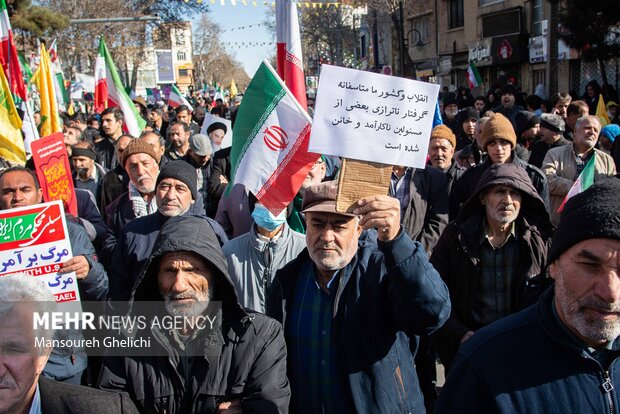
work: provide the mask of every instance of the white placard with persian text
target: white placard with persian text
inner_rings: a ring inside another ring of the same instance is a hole
[[[322,65],[321,75],[318,88],[309,147],[309,151],[313,152],[387,164],[424,168],[439,89],[439,85],[351,69],[327,65]]]

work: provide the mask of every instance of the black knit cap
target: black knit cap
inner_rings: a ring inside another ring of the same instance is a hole
[[[572,197],[565,205],[561,215],[559,224],[554,234],[548,257],[548,263],[550,264],[561,256],[568,249],[579,242],[590,239],[600,238],[620,240],[620,178],[609,178],[593,185],[585,191]]]
[[[166,178],[172,178],[181,181],[187,185],[190,190],[193,199],[197,200],[197,174],[196,169],[187,162],[183,160],[174,160],[165,164],[160,171],[156,183],[157,187],[161,181]]]

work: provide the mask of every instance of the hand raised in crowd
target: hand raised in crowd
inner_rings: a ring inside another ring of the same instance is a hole
[[[382,241],[389,241],[395,238],[398,234],[400,230],[400,204],[397,199],[386,195],[377,195],[364,198],[357,202],[358,206],[353,213],[363,216],[359,224],[365,229],[376,228],[378,235],[378,239]]]
[[[76,277],[80,280],[86,278],[90,270],[90,266],[85,256],[81,255],[80,256],[76,256],[63,263],[59,272],[59,273],[64,274],[74,272],[76,273]]]

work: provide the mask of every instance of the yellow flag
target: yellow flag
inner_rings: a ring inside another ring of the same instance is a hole
[[[40,95],[40,111],[41,117],[40,136],[43,137],[50,135],[56,132],[61,132],[62,129],[60,123],[56,100],[53,76],[51,69],[51,62],[50,57],[44,44],[42,42],[40,56],[40,64],[37,70],[34,74],[31,81],[36,85]]]
[[[231,78],[231,82],[229,90],[230,96],[231,99],[235,97],[237,95],[238,91],[237,87],[233,78],[232,80]]]
[[[607,113],[605,103],[602,94],[600,94],[596,110],[596,115],[599,119],[601,123],[601,126],[604,127],[610,124],[611,123]]]
[[[22,121],[17,112],[4,71],[0,66],[0,156],[13,163],[24,164],[26,161],[24,142],[21,131],[22,125]]]

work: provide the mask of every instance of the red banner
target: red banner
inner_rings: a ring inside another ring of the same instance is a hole
[[[78,217],[77,204],[68,155],[65,147],[63,134],[59,132],[32,142],[31,146],[32,154],[36,168],[37,175],[42,189],[45,202],[57,200],[62,200],[66,212]]]

